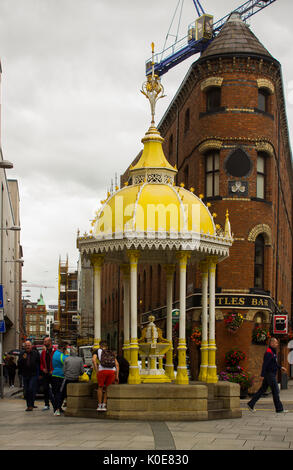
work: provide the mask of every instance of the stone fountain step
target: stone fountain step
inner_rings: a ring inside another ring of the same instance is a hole
[[[241,416],[239,392],[239,386],[230,383],[206,384],[198,382],[187,385],[163,384],[115,385],[108,387],[108,412],[97,412],[97,399],[96,384],[69,384],[67,391],[67,403],[66,416],[80,416],[101,419],[107,418],[112,419],[149,420],[161,421],[168,420],[192,421],[213,419],[236,418]]]

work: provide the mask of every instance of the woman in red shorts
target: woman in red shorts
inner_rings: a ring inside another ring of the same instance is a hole
[[[112,384],[119,383],[119,365],[115,357],[114,353],[108,350],[108,346],[105,341],[101,341],[99,349],[95,350],[93,354],[93,358],[92,362],[96,372],[98,384],[98,389],[97,393],[98,399],[98,406],[97,411],[107,411],[107,387]],[[103,351],[107,351],[106,355]],[[104,391],[104,397],[102,396]]]

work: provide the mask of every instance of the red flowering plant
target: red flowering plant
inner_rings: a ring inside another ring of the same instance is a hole
[[[253,383],[253,377],[246,371],[241,367],[237,366],[233,371],[229,371],[227,366],[226,372],[225,370],[219,374],[220,380],[227,381],[235,383],[239,383],[241,389],[247,389],[251,387]]]
[[[243,390],[247,389],[251,386],[253,382],[253,378],[244,368],[239,365],[240,361],[246,360],[246,354],[240,350],[232,349],[225,354],[226,369],[224,371],[220,372],[219,376],[220,380],[232,382],[239,383],[241,389]]]
[[[241,326],[243,324],[244,318],[242,314],[238,312],[232,312],[232,313],[225,315],[224,319],[225,325],[228,331],[235,333]]]
[[[193,343],[197,346],[199,346],[201,345],[202,335],[202,328],[200,327],[194,327],[191,335],[190,338],[192,342]]]
[[[227,366],[232,367],[238,366],[240,362],[241,361],[246,359],[246,355],[243,351],[234,349],[230,349],[225,355],[225,361]]]
[[[252,334],[252,339],[253,343],[258,344],[265,344],[267,341],[271,336],[269,330],[266,329],[260,326],[257,326],[253,329]]]

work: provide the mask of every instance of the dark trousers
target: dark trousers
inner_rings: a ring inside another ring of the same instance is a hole
[[[62,404],[64,400],[67,396],[67,384],[72,383],[78,383],[78,379],[74,380],[64,379],[61,386],[61,404]]]
[[[54,409],[54,398],[52,390],[52,378],[51,374],[45,374],[44,372],[43,377],[43,382],[44,394],[44,398],[45,406],[49,406],[51,401]]]
[[[280,412],[283,411],[283,406],[280,400],[279,393],[279,389],[276,378],[276,375],[272,373],[269,373],[264,376],[262,385],[261,386],[258,391],[254,394],[252,398],[248,403],[248,405],[252,408],[253,408],[255,404],[267,390],[269,386],[270,387],[272,392],[274,404],[275,406],[276,412]]]
[[[10,386],[14,385],[15,377],[15,371],[10,371],[9,369],[8,373],[9,381],[9,386]]]
[[[25,377],[24,375],[23,379],[24,389],[24,395],[26,399],[27,405],[27,407],[33,407],[37,390],[38,384],[38,376],[33,376]]]
[[[62,405],[63,401],[63,397],[61,388],[64,379],[60,377],[58,377],[52,376],[52,384],[53,400],[52,404],[54,409],[54,413],[57,410],[61,410]]]

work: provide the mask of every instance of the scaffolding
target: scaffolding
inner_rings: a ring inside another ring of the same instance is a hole
[[[77,269],[70,268],[68,262],[68,254],[65,261],[62,261],[59,257],[58,282],[58,315],[59,335],[59,339],[67,341],[72,344],[76,344],[78,333],[78,320],[77,299],[78,295],[77,276],[78,276]]]

